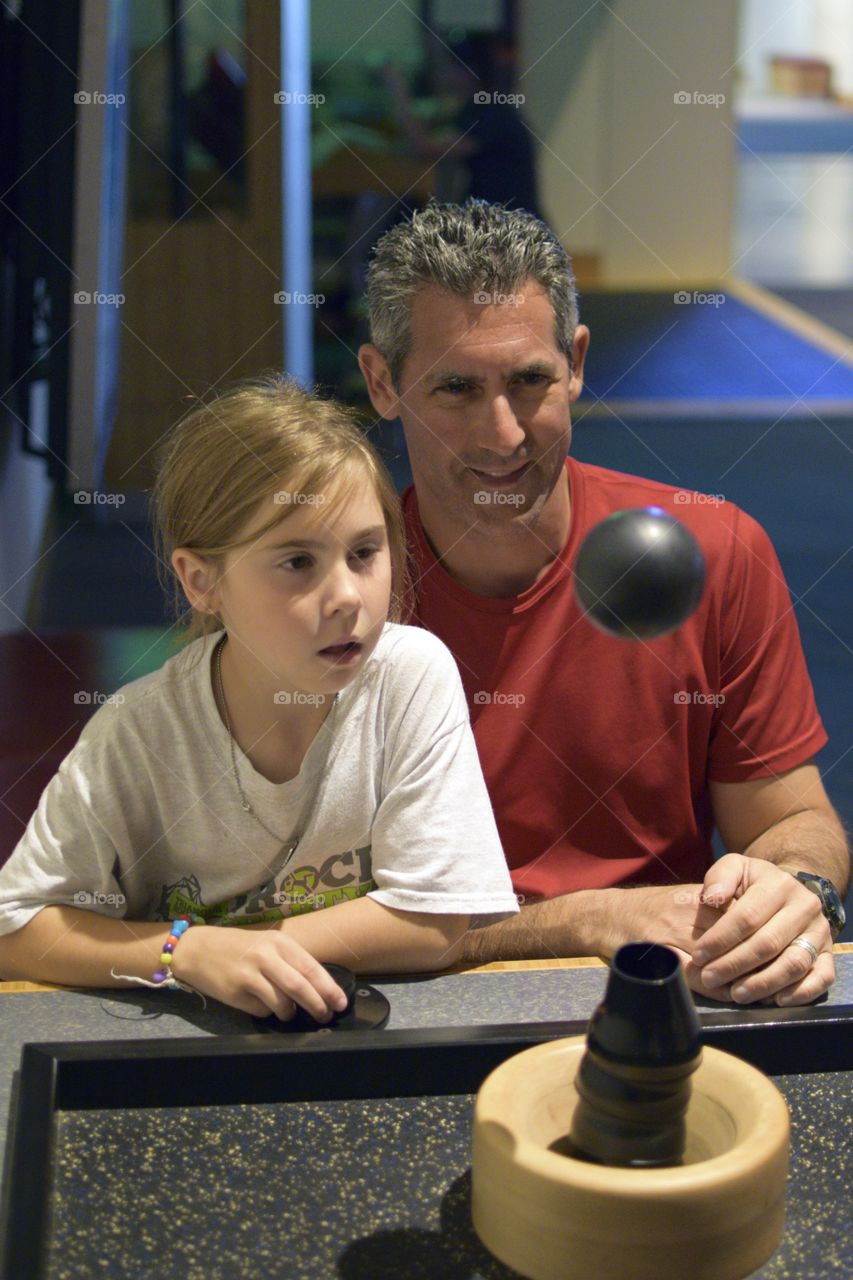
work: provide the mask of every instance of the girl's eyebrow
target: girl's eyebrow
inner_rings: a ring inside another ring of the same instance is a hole
[[[319,550],[324,549],[329,543],[305,538],[307,539],[296,539],[270,545],[264,549],[272,552],[292,548]],[[352,537],[351,546],[370,536],[386,535],[385,524],[379,524],[361,531]]]

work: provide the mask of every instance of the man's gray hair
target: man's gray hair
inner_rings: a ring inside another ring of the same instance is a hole
[[[570,257],[551,230],[533,214],[470,198],[462,205],[431,202],[409,220],[395,225],[378,240],[366,275],[371,340],[386,359],[395,389],[399,390],[402,368],[411,348],[410,311],[413,295],[422,285],[432,285],[454,295],[472,300],[481,294],[509,296],[516,293],[526,280],[534,280],[547,292],[553,310],[556,342],[571,363],[571,348],[578,321],[577,295]]]

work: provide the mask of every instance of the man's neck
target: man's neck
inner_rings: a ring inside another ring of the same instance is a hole
[[[419,502],[420,519],[427,541],[444,569],[466,590],[489,598],[506,598],[516,596],[532,587],[544,576],[567,542],[571,525],[571,503],[567,477],[562,492],[555,490],[539,515],[528,524],[516,521],[503,528],[492,526],[485,529],[475,527],[447,528],[443,520],[434,516],[427,503]]]

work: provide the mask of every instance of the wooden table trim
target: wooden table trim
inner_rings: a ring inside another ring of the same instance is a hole
[[[422,973],[410,976],[454,976],[495,972],[508,972],[601,967],[607,967],[607,961],[598,957],[584,956],[580,957],[554,958],[527,960],[497,961],[475,966],[460,966],[428,975]],[[0,981],[0,995],[7,995],[70,990],[87,990],[91,988],[72,987],[56,984],[43,984],[20,980]],[[853,942],[835,943],[833,950],[835,954],[853,954]],[[123,987],[115,991],[131,989]],[[377,978],[381,975],[371,975]]]

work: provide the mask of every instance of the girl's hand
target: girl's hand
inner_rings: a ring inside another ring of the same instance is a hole
[[[237,927],[204,925],[192,927],[184,933],[175,949],[172,970],[174,977],[206,995],[249,1014],[263,1017],[273,1014],[285,1022],[294,1017],[297,1004],[318,1021],[328,1021],[334,1012],[341,1012],[346,1006],[346,996],[318,961],[302,946],[279,929],[255,930]]]

